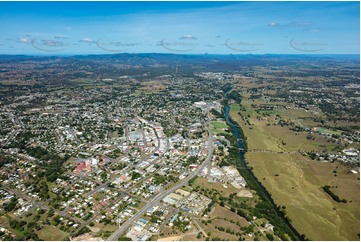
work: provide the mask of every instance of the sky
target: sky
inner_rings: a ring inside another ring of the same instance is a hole
[[[133,53],[220,54],[360,54],[360,2],[354,2],[0,2],[0,54],[62,55],[67,54],[100,54]]]

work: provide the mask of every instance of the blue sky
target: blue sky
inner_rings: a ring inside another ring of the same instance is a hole
[[[128,52],[129,53],[166,53],[201,54],[205,53],[220,54],[262,54],[266,53],[285,54],[360,54],[360,9],[359,2],[0,2],[0,54],[107,54]]]

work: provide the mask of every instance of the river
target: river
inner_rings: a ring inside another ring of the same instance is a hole
[[[237,139],[239,150],[240,161],[245,169],[246,169],[251,177],[260,189],[260,193],[261,191],[267,198],[272,205],[278,216],[282,218],[289,228],[295,235],[299,240],[303,240],[302,239],[300,235],[285,217],[281,214],[269,193],[264,187],[258,180],[248,166],[245,160],[245,154],[243,142],[244,142],[239,133],[238,126],[233,122],[229,116],[230,106],[229,108],[228,102],[225,108],[225,113],[224,113],[227,123],[230,124],[233,128],[233,134]],[[227,99],[227,95],[233,88],[230,89],[224,92],[224,99],[228,100]]]

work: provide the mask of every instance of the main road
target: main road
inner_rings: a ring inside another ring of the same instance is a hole
[[[188,181],[195,177],[207,164],[210,164],[214,148],[213,145],[213,136],[209,128],[209,124],[211,119],[209,114],[209,110],[207,110],[208,115],[208,119],[205,126],[208,132],[208,155],[205,161],[191,174],[178,183],[174,186],[166,190],[160,192],[154,197],[141,209],[131,218],[130,218],[119,227],[106,241],[114,241],[118,239],[130,226],[152,207],[161,201],[165,197],[188,183]]]

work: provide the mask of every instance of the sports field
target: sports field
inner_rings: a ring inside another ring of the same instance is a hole
[[[226,131],[227,127],[226,123],[223,121],[212,121],[211,124],[210,129],[212,133],[216,135],[224,133],[228,133]]]

